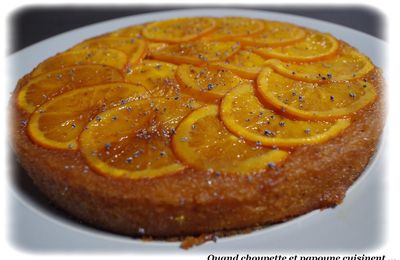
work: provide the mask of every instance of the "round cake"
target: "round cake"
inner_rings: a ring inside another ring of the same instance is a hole
[[[12,141],[16,156],[35,184],[53,203],[78,219],[98,228],[125,235],[166,238],[230,232],[282,222],[311,211],[335,206],[342,202],[347,190],[363,171],[376,150],[383,126],[383,81],[381,71],[364,55],[355,48],[326,32],[320,32],[285,22],[237,17],[184,17],[128,27],[86,40],[43,61],[30,73],[20,79],[11,99]]]

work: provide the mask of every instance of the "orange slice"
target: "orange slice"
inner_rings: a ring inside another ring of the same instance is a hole
[[[368,58],[358,52],[352,48],[348,47],[344,47],[339,51],[338,55],[333,59],[308,63],[303,63],[299,64],[280,61],[281,60],[271,59],[266,61],[266,65],[271,66],[280,73],[288,77],[298,80],[310,82],[342,81],[350,80],[362,77],[372,70],[374,67]]]
[[[124,52],[129,55],[129,54],[138,49],[144,49],[145,41],[126,37],[106,37],[102,36],[100,37],[96,37],[82,42],[72,47],[72,50],[87,49],[89,48],[108,49],[110,48],[119,50]]]
[[[290,45],[279,47],[271,48],[273,47],[255,49],[254,51],[258,54],[264,57],[271,58],[276,58],[281,60],[290,61],[302,62],[303,61],[315,61],[330,57],[335,54],[338,49],[339,45],[337,40],[329,34],[315,33],[311,33],[302,40]]]
[[[298,81],[282,76],[269,68],[265,68],[259,75],[257,83],[257,88],[261,98],[266,104],[270,104],[277,109],[284,109],[286,113],[299,118],[314,120],[340,118],[356,112],[376,99],[376,94],[373,85],[362,80],[358,80],[343,82],[337,82],[321,84]]]
[[[118,82],[123,81],[123,77],[119,71],[111,67],[100,65],[82,65],[80,66],[70,67],[42,74],[34,78],[29,80],[27,84],[22,87],[17,96],[17,106],[29,113],[32,113],[36,108],[52,98],[65,92],[75,89],[83,87],[105,83]]]
[[[154,60],[145,60],[140,64],[136,66],[125,75],[125,80],[135,85],[144,87],[150,92],[152,96],[159,97],[176,97],[180,95],[180,86],[178,82],[175,77],[175,74],[177,66],[173,64]]]
[[[147,91],[143,88],[124,83],[111,83],[109,84],[93,86],[70,91],[56,97],[38,108],[32,115],[28,124],[28,133],[32,140],[40,145],[48,148],[77,150],[77,137],[89,121],[96,117],[96,114],[109,108],[115,106],[131,101],[148,97]]]
[[[79,65],[85,65],[92,64],[107,65],[118,69],[122,69],[126,65],[128,61],[128,57],[124,52],[114,49],[100,49],[92,48],[94,49],[75,50],[61,53],[46,60],[37,66],[32,73],[32,77],[35,77],[43,73]]]
[[[216,101],[220,99],[231,89],[240,84],[243,80],[229,71],[221,70],[216,70],[210,69],[206,67],[196,67],[192,65],[185,65],[179,65],[176,73],[176,77],[183,87],[182,86],[182,91],[200,100],[207,102],[212,102]]]
[[[250,79],[252,80],[257,78],[258,75],[265,63],[265,59],[260,56],[256,54],[246,50],[242,50],[233,55],[223,62],[214,62],[210,64],[211,67],[219,69],[226,69],[243,78]]]
[[[190,101],[185,99],[180,100],[156,98],[129,103],[106,111],[97,116],[102,120],[94,120],[89,123],[87,129],[83,131],[79,138],[80,151],[92,169],[98,173],[103,175],[117,177],[133,178],[154,177],[178,172],[186,168],[176,158],[173,153],[170,143],[171,137],[175,132],[175,128],[182,118],[193,110]]]
[[[202,41],[196,41],[198,42],[180,43],[182,44],[171,45],[153,52],[151,53],[154,58],[165,61],[178,64],[183,64],[187,63],[197,65],[205,64],[206,63],[216,61],[222,61],[226,59],[235,53],[240,49],[240,44],[233,42],[228,41],[226,42]]]
[[[225,127],[218,117],[218,106],[214,105],[209,105],[198,109],[193,112],[180,123],[172,140],[172,145],[176,155],[183,161],[193,167],[203,170],[232,173],[245,174],[256,172],[265,171],[268,165],[274,165],[282,161],[287,157],[288,153],[284,151],[274,150],[261,146],[249,143],[231,134]]]
[[[168,44],[166,43],[153,42],[149,42],[147,45],[149,53],[150,52],[151,53],[159,50],[164,48],[168,46]]]
[[[99,49],[116,49],[122,51],[128,55],[129,59],[129,65],[133,66],[142,58],[146,55],[146,42],[143,40],[129,38],[117,37],[98,37],[96,38],[90,39],[79,44],[72,48],[71,50],[92,49],[94,48]]]
[[[195,17],[191,18],[180,18],[161,21],[148,24],[143,30],[143,35],[148,39],[154,41],[166,42],[171,43],[176,43],[193,40],[209,32],[214,29],[216,24],[215,20],[211,18],[201,17]]]
[[[346,119],[340,119],[335,122],[319,121],[318,122],[308,121],[293,120],[278,114],[272,110],[263,106],[255,95],[252,85],[246,84],[232,89],[222,100],[221,105],[221,117],[225,125],[231,132],[248,140],[268,146],[291,147],[309,144],[317,144],[328,140],[340,134],[344,129],[350,125],[350,120]]]
[[[261,33],[251,37],[244,37],[240,39],[240,42],[245,45],[258,46],[262,47],[263,46],[281,46],[291,44],[296,42],[304,38],[306,34],[305,30],[295,25],[289,23],[272,21],[268,21],[264,23],[264,29]]]
[[[233,40],[238,37],[242,37],[252,35],[261,32],[264,28],[264,23],[260,20],[252,19],[244,17],[225,17],[217,19],[217,24],[215,30],[211,34],[207,35],[204,39],[217,40]]]
[[[115,37],[120,37],[137,38],[141,38],[142,36],[142,31],[144,27],[143,25],[133,25],[135,26],[131,26],[119,29],[119,30],[109,33],[108,36]]]

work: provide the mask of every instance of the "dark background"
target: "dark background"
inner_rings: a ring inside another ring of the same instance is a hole
[[[364,6],[352,6],[348,7],[332,6],[301,6],[287,5],[283,6],[259,5],[237,6],[232,5],[226,6],[208,6],[204,5],[192,6],[173,5],[157,6],[136,5],[118,6],[101,6],[97,7],[83,6],[59,6],[34,6],[21,9],[12,14],[10,19],[11,33],[11,44],[9,44],[9,53],[15,52],[34,43],[63,32],[83,26],[106,20],[143,13],[159,11],[193,8],[240,8],[280,12],[294,14],[328,21],[346,26],[369,34],[379,38],[384,39],[384,25],[385,21],[384,16],[375,9]]]

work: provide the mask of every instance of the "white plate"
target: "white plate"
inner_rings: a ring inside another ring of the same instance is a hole
[[[199,247],[194,248],[189,252],[224,252],[231,251],[238,252],[284,250],[300,252],[313,251],[336,251],[375,248],[382,240],[383,233],[382,216],[382,182],[384,150],[381,145],[380,151],[363,174],[349,190],[343,203],[334,209],[318,210],[284,223],[275,225],[252,233],[219,239],[217,243],[209,242]],[[63,251],[67,250],[90,251],[128,251],[142,253],[152,253],[181,252],[178,242],[146,242],[97,230],[75,222],[39,203],[18,186],[11,185],[12,224],[11,231],[13,242],[18,246],[26,249],[38,251]],[[9,67],[9,90],[12,91],[18,79],[30,71],[41,61],[87,38],[130,25],[183,16],[244,16],[291,22],[297,24],[324,32],[328,32],[354,46],[371,58],[377,66],[384,68],[384,52],[386,45],[383,41],[361,32],[342,26],[318,20],[292,15],[261,11],[230,9],[193,9],[189,10],[167,11],[133,16],[99,23],[60,34],[30,46],[8,57]]]

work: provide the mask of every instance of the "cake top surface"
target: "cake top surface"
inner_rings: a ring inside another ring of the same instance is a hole
[[[30,116],[27,128],[29,137],[36,144],[53,150],[71,150],[81,153],[90,168],[101,175],[130,178],[154,177],[181,172],[187,168],[231,174],[246,174],[259,173],[283,163],[292,150],[302,146],[322,143],[341,134],[364,107],[374,102],[377,96],[377,87],[369,77],[375,67],[367,57],[352,47],[329,34],[282,22],[241,17],[184,17],[128,27],[86,40],[42,62],[33,70],[25,84],[17,90],[16,102],[19,109]]]

